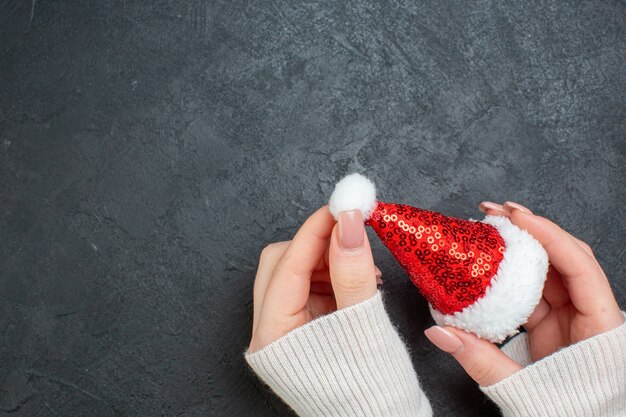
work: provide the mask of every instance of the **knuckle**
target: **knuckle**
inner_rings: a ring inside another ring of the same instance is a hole
[[[593,254],[593,250],[591,246],[587,243],[583,241],[580,241],[580,243],[584,250],[591,254]]]
[[[337,282],[338,285],[341,289],[348,290],[352,291],[361,289],[364,285],[363,280],[357,277],[347,277]]]
[[[473,379],[480,383],[483,383],[483,381],[489,381],[494,373],[494,364],[490,361],[480,359],[475,361],[470,364],[467,371],[471,375]]]
[[[358,295],[365,294],[368,290],[368,282],[360,276],[346,276],[333,282],[333,286],[337,292],[344,293],[349,293],[354,295]]]
[[[273,243],[264,247],[261,252],[260,257],[260,262],[262,262],[268,259],[271,255],[274,250],[273,246],[274,244]]]
[[[262,250],[260,256],[260,262],[263,262],[272,259],[277,256],[283,251],[285,247],[288,242],[274,242],[265,246]]]

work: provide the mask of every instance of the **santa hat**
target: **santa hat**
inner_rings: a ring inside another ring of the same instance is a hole
[[[337,183],[328,205],[335,219],[340,211],[359,209],[368,225],[372,227],[397,260],[429,303],[432,316],[437,324],[452,326],[469,331],[492,342],[499,342],[516,333],[519,326],[525,323],[540,300],[548,268],[548,258],[543,246],[529,234],[511,223],[506,217],[488,215],[482,221],[457,219],[435,212],[405,205],[376,201],[374,184],[362,175],[352,173]]]

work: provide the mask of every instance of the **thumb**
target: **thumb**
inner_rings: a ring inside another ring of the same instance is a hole
[[[329,254],[329,269],[331,281],[338,310],[358,303],[372,297],[377,292],[376,271],[368,239],[364,227],[364,222],[360,210],[339,212],[337,225],[334,227],[330,241]]]
[[[482,386],[488,386],[497,383],[523,368],[499,349],[496,345],[467,332],[451,327],[445,327],[433,326],[425,331],[426,337],[438,348],[452,355],[472,379]]]

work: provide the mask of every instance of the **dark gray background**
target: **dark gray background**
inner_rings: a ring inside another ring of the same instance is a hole
[[[291,413],[250,374],[241,358],[251,330],[251,290],[259,251],[268,242],[289,239],[308,215],[327,200],[337,179],[353,170],[366,173],[380,186],[381,199],[412,204],[460,217],[479,216],[477,205],[482,199],[518,201],[551,218],[591,244],[611,280],[622,307],[626,306],[625,250],[626,110],[625,7],[623,1],[443,2],[388,1],[312,2],[297,6],[285,1],[230,2],[182,1],[0,1],[0,416],[287,416]],[[497,412],[454,362],[427,342],[421,333],[431,322],[425,304],[380,242],[374,242],[376,261],[383,271],[389,312],[410,344],[415,365],[437,416],[497,416]]]

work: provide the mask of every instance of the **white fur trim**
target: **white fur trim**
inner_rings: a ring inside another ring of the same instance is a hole
[[[337,183],[329,201],[329,206],[331,214],[337,219],[339,212],[344,211],[359,209],[363,216],[364,220],[368,219],[375,207],[376,203],[376,190],[374,184],[367,178],[357,173],[353,173],[345,177]]]
[[[453,326],[473,333],[492,342],[499,343],[509,336],[517,333],[520,326],[526,322],[541,298],[548,267],[548,258],[545,248],[527,232],[512,224],[505,216],[486,216],[483,222],[497,228],[505,243],[506,249],[496,274],[492,277],[491,284],[483,297],[461,311],[448,315],[443,314],[430,307],[431,313],[437,324]]]

